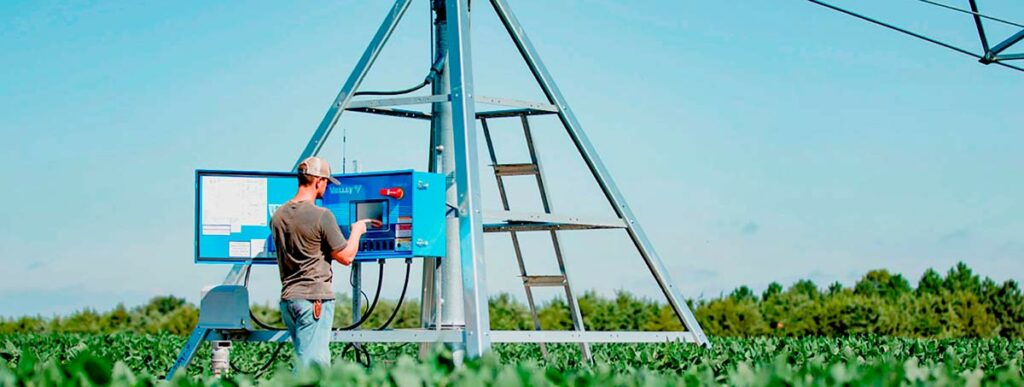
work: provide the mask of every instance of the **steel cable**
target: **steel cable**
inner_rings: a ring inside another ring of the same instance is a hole
[[[977,16],[981,18],[990,20],[1022,28],[1024,28],[1024,24],[1021,24],[998,18],[990,16],[969,10],[960,8],[937,2],[929,0],[915,0],[920,2],[963,13],[972,15]]]
[[[817,0],[806,0],[810,2],[830,9],[895,31],[935,44],[966,55],[979,59],[983,59],[983,56],[973,53],[969,51],[937,40],[875,19]],[[1019,71],[1024,72],[1023,68],[997,61],[991,63]]]

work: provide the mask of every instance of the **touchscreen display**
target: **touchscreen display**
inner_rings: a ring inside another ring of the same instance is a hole
[[[354,221],[365,219],[374,219],[380,221],[382,228],[387,222],[385,215],[386,205],[386,201],[373,201],[371,202],[365,202],[355,203],[355,212],[354,210],[355,217]],[[368,228],[375,228],[371,225],[368,225]]]

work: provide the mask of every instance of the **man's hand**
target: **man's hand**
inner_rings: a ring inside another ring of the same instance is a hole
[[[331,255],[333,259],[344,265],[349,265],[353,262],[358,251],[359,242],[361,237],[366,233],[368,224],[377,227],[383,226],[380,221],[372,219],[363,219],[351,224],[350,233],[345,248],[331,252]]]
[[[372,219],[362,219],[358,221],[351,224],[351,233],[354,234],[362,235],[366,233],[368,224],[371,224],[375,227],[381,227],[382,223],[378,220]]]

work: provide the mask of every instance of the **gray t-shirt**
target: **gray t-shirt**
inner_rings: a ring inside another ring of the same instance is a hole
[[[331,253],[344,248],[347,242],[340,230],[333,213],[308,201],[287,202],[279,208],[272,217],[271,227],[275,245],[282,287],[281,299],[286,300],[292,299],[321,300],[333,299]]]

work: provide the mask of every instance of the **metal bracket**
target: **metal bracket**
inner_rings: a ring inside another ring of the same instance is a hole
[[[349,103],[348,108],[376,108],[392,106],[406,105],[429,104],[443,102],[447,102],[451,100],[450,95],[434,95],[430,96],[408,97],[378,99],[359,101],[353,101]]]

